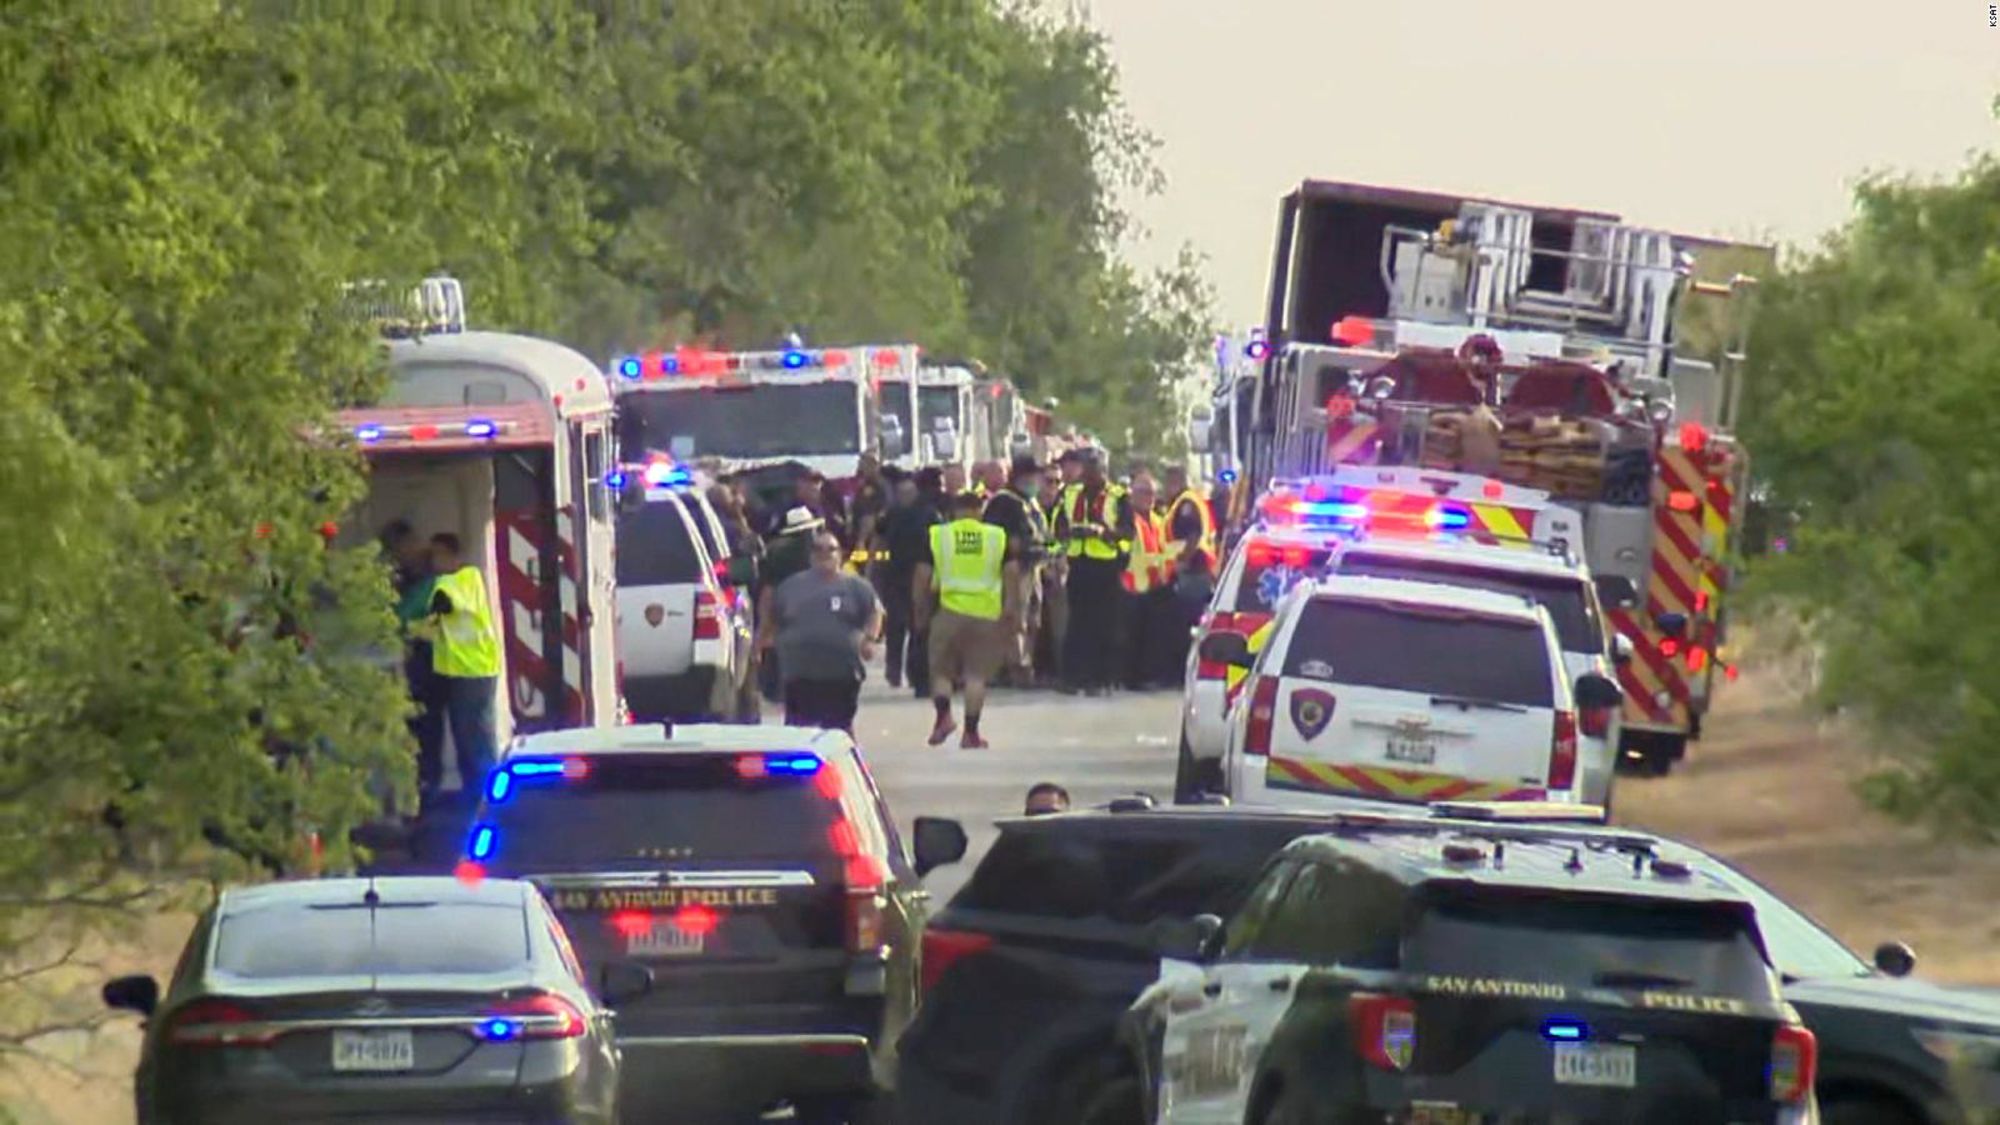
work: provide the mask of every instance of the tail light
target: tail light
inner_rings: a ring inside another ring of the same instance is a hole
[[[922,992],[927,995],[948,969],[959,960],[985,952],[995,943],[990,935],[937,929],[925,929],[922,938],[921,974]]]
[[[720,604],[716,595],[710,590],[705,589],[695,592],[693,638],[697,640],[719,640],[722,636]]]
[[[1269,756],[1276,713],[1279,678],[1271,676],[1258,676],[1252,687],[1243,748],[1247,755]]]
[[[846,948],[850,953],[873,954],[883,945],[883,897],[885,878],[880,862],[862,848],[859,837],[850,821],[843,817],[834,822],[829,829],[830,842],[844,863],[845,899],[844,931]]]
[[[1566,790],[1574,785],[1577,766],[1578,745],[1577,717],[1575,711],[1555,711],[1552,743],[1546,785],[1549,790]]]
[[[1217,612],[1207,616],[1202,623],[1201,635],[1205,636],[1211,633],[1239,631],[1234,614],[1226,612]],[[1196,675],[1198,681],[1226,681],[1228,665],[1221,662],[1198,658]]]
[[[479,1025],[480,1035],[491,1040],[541,1040],[578,1038],[585,1034],[586,1022],[581,1013],[569,1002],[558,996],[547,994],[536,994],[502,1002],[490,1010]]]
[[[1773,1100],[1783,1103],[1800,1103],[1808,1098],[1816,1081],[1817,1049],[1816,1037],[1804,1027],[1789,1026],[1779,1028],[1775,1035],[1770,1062],[1770,1094]]]
[[[1349,1021],[1355,1053],[1365,1062],[1379,1069],[1400,1071],[1407,1069],[1413,1058],[1416,1039],[1416,1016],[1413,1002],[1409,998],[1371,993],[1357,993],[1349,998]]]
[[[1612,708],[1588,708],[1580,710],[1580,727],[1582,735],[1595,738],[1603,738],[1608,736],[1613,712]]]
[[[216,999],[201,999],[180,1008],[169,1018],[167,1036],[170,1042],[182,1046],[221,1047],[264,1047],[274,1041],[278,1034],[254,1012],[234,1002]]]

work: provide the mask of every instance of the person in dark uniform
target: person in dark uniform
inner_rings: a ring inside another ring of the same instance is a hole
[[[1006,652],[1000,681],[1004,686],[1025,688],[1034,684],[1036,639],[1040,630],[1042,566],[1047,546],[1047,526],[1038,500],[1041,486],[1041,467],[1030,457],[1015,458],[1003,487],[986,502],[982,517],[987,523],[1000,527],[1006,534],[1009,559],[1016,564],[1016,589],[1008,593],[1018,610],[1018,624],[1013,635],[1006,638]]]
[[[937,468],[928,466],[898,485],[897,503],[883,516],[881,537],[888,555],[883,578],[883,602],[886,613],[885,640],[886,678],[893,687],[906,681],[917,698],[930,699],[929,660],[926,634],[914,622],[914,585],[918,566],[929,558],[930,527],[941,522],[942,476]]]
[[[1064,662],[1064,692],[1109,695],[1118,678],[1117,640],[1124,573],[1135,532],[1132,508],[1125,489],[1107,480],[1103,461],[1093,456],[1086,462],[1080,483],[1067,493],[1058,514],[1057,538],[1063,543],[1068,569],[1066,589],[1069,613]]]

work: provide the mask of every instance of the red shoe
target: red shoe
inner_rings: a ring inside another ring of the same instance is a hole
[[[948,717],[936,721],[926,743],[934,747],[943,744],[949,736],[958,729],[956,722]]]
[[[983,749],[988,748],[990,744],[980,735],[968,731],[961,739],[959,745],[961,749]]]

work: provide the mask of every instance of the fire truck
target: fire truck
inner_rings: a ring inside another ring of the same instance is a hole
[[[341,411],[337,421],[367,459],[370,487],[358,511],[341,525],[345,545],[359,546],[399,519],[423,536],[447,531],[459,536],[465,559],[484,574],[502,636],[504,666],[495,713],[501,739],[537,730],[614,724],[619,714],[614,628],[613,524],[616,500],[604,482],[611,455],[612,399],[605,379],[590,360],[562,345],[526,336],[465,330],[463,291],[454,278],[429,278],[405,306],[394,300],[368,314],[390,339],[390,384],[378,402]]]
[[[883,406],[883,386],[916,378],[919,350],[914,344],[818,348],[793,345],[770,351],[724,352],[686,347],[621,357],[612,363],[621,450],[632,461],[659,452],[680,463],[702,465],[717,475],[733,475],[775,465],[796,464],[818,472],[834,482],[852,482],[865,452],[893,460],[915,447],[915,432],[905,417]]]
[[[1253,498],[1275,477],[1306,477],[1346,465],[1412,466],[1480,475],[1547,492],[1582,516],[1581,549],[1607,601],[1607,616],[1634,651],[1622,665],[1624,757],[1645,772],[1665,772],[1698,734],[1719,673],[1734,675],[1722,655],[1730,546],[1749,461],[1731,433],[1740,389],[1744,314],[1754,277],[1701,281],[1700,257],[1727,244],[1629,224],[1614,214],[1348,183],[1308,181],[1283,198],[1268,304],[1262,331],[1240,345],[1243,362],[1225,363],[1205,432],[1210,449],[1225,444],[1241,498]],[[1712,358],[1677,349],[1676,316],[1692,300],[1722,300],[1729,328]],[[1253,505],[1231,505],[1243,519]]]

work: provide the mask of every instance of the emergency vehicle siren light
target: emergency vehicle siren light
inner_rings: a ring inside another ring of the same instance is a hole
[[[511,425],[486,419],[472,419],[456,425],[444,425],[425,423],[391,426],[375,423],[366,423],[356,426],[353,431],[356,440],[363,445],[376,444],[388,437],[417,442],[432,441],[443,437],[458,436],[482,440],[495,439]]]

